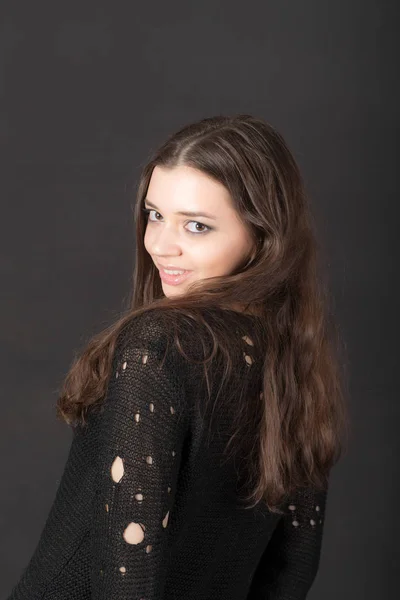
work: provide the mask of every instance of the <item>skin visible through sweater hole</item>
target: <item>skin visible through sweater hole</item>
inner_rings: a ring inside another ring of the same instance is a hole
[[[168,512],[162,522],[163,527],[166,528],[168,523],[169,516],[169,512]]]
[[[150,466],[153,462],[153,458],[151,456],[147,456],[146,459],[147,464],[150,464]]]
[[[144,354],[143,356],[142,354],[142,364],[146,364],[148,359],[148,354]]]
[[[113,481],[114,481],[118,483],[122,478],[124,474],[124,468],[122,459],[118,456],[117,456],[114,461],[111,467],[111,474]]]
[[[251,365],[253,361],[251,357],[252,356],[246,355],[244,352],[244,356],[246,361],[249,365]]]
[[[254,346],[254,344],[250,337],[246,335],[241,338],[249,345]]]
[[[142,524],[131,522],[124,531],[123,536],[124,540],[129,544],[138,544],[142,542],[144,538],[144,527]]]
[[[122,566],[119,568],[119,571],[123,574],[127,573],[126,572],[126,567]]]

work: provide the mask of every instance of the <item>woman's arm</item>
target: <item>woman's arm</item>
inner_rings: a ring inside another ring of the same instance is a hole
[[[323,530],[326,505],[327,491],[315,491],[311,488],[298,490],[293,496],[278,524],[256,570],[248,600],[305,600],[318,571],[322,544]]]
[[[116,355],[106,398],[99,438],[99,478],[92,524],[92,567],[91,571],[92,599],[99,600],[143,598],[157,600],[162,599],[168,560],[168,535],[173,513],[175,492],[183,445],[188,425],[185,401],[184,366],[178,351],[172,348],[162,366],[162,360],[166,347],[163,338],[156,336],[150,340],[142,339],[136,330],[132,330],[128,341]]]

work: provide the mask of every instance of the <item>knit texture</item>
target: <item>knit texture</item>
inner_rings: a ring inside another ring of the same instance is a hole
[[[206,388],[201,367],[189,363],[171,343],[172,337],[157,311],[134,318],[119,337],[113,359],[111,374],[101,411],[90,411],[87,427],[73,427],[73,437],[68,457],[55,498],[33,556],[7,600],[304,600],[314,580],[319,566],[327,492],[302,489],[292,496],[283,516],[270,513],[263,503],[245,511],[238,497],[240,474],[236,463],[222,459],[222,451],[228,438],[230,410],[215,410],[212,441],[207,443],[205,421],[195,408],[195,400],[206,396]],[[238,337],[232,399],[236,385],[245,385],[251,399],[260,387],[261,368],[266,348],[256,344],[258,317],[220,310],[219,318],[230,319]],[[191,326],[187,342],[196,352],[200,344]],[[221,362],[213,374],[213,387],[220,379]]]

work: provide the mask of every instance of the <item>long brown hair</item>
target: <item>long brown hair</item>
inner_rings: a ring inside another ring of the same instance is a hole
[[[235,303],[258,314],[267,339],[259,400],[252,402],[242,394],[236,401],[235,428],[226,447],[237,448],[245,435],[249,436],[248,423],[252,425],[253,452],[246,469],[252,482],[249,509],[263,499],[274,513],[283,499],[299,486],[326,487],[330,470],[342,455],[347,441],[348,419],[339,329],[333,318],[325,273],[319,266],[319,246],[300,171],[282,136],[264,120],[248,115],[208,117],[184,127],[167,139],[143,169],[139,182],[135,207],[136,239],[136,257],[130,306],[115,323],[91,339],[66,376],[57,404],[57,415],[70,424],[85,424],[86,414],[100,404],[106,392],[117,336],[135,316],[154,310],[162,313],[167,329],[176,332],[175,340],[178,346],[185,315],[201,324],[213,340],[214,356],[216,347],[223,354],[226,371],[222,385],[230,379],[237,334],[228,327],[207,325],[207,315],[213,307],[230,307],[234,297]],[[226,186],[239,217],[253,235],[254,251],[248,262],[229,274],[195,282],[184,295],[172,298],[164,297],[158,271],[144,246],[145,223],[144,201],[153,169],[158,165],[166,169],[184,165],[197,169]]]

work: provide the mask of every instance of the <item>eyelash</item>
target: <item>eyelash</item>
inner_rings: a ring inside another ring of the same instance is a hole
[[[213,228],[206,225],[200,222],[196,221],[190,221],[188,222],[193,222],[198,224],[206,228],[206,230],[205,231],[197,232],[188,231],[188,233],[195,235],[199,235],[207,233],[213,229]],[[162,214],[160,213],[154,209],[150,209],[142,208],[141,210],[148,216],[150,212],[157,212],[158,214]],[[153,221],[149,220],[149,222],[156,222],[158,221]]]

